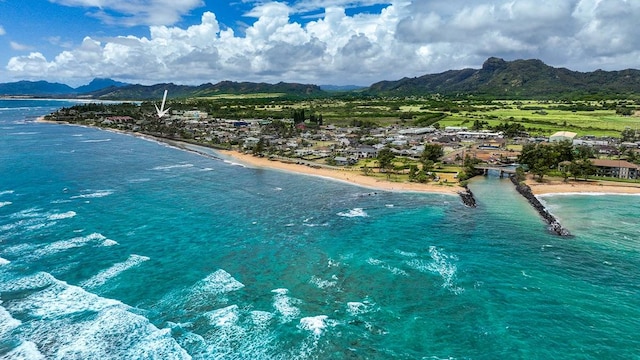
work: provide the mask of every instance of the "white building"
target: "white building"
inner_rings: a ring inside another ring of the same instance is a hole
[[[573,132],[564,131],[560,131],[555,133],[549,137],[549,142],[554,142],[569,141],[573,142],[573,140],[577,135],[577,134]]]

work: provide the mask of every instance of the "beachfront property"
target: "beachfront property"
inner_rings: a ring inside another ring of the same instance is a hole
[[[637,165],[624,160],[595,159],[591,159],[591,163],[596,167],[596,176],[625,179],[638,179],[640,174],[640,166]]]

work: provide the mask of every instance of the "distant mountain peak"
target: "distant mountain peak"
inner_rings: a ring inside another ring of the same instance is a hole
[[[494,57],[490,57],[484,62],[482,66],[482,70],[488,71],[490,72],[506,68],[507,66],[507,62],[501,58]]]
[[[129,85],[129,84],[117,81],[107,78],[94,78],[89,84],[79,87],[75,89],[77,93],[87,93],[96,91],[111,87],[121,87]]]

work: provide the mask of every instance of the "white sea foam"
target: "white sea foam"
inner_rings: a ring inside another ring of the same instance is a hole
[[[94,359],[109,358],[134,359],[142,358],[187,359],[191,358],[174,340],[168,329],[158,329],[142,316],[129,312],[131,308],[116,300],[103,298],[61,281],[46,273],[41,273],[12,281],[8,287],[3,282],[0,287],[14,291],[34,290],[29,295],[14,301],[7,305],[7,310],[11,313],[20,313],[31,320],[27,323],[19,325],[18,340],[33,342],[32,350],[39,347],[42,357],[36,352],[26,352],[22,346],[12,350],[13,355],[8,358],[60,358]],[[87,318],[85,314],[94,314]],[[84,317],[83,321],[76,320]]]
[[[71,239],[59,241],[52,243],[41,249],[38,250],[33,254],[37,257],[45,256],[65,250],[84,246],[91,242],[95,242],[107,240],[102,234],[97,233],[93,233],[83,237],[76,237]]]
[[[108,142],[112,140],[113,139],[108,138],[106,139],[93,139],[80,141],[83,143],[93,143]]]
[[[11,194],[15,193],[14,192],[14,190],[6,190],[4,191],[0,191],[0,196]]]
[[[5,255],[8,255],[14,257],[21,257],[25,255],[30,254],[34,251],[35,245],[27,243],[22,243],[24,244],[19,244],[6,247],[2,249],[1,253]]]
[[[15,133],[10,133],[10,135],[32,135],[39,134],[39,132],[13,132]]]
[[[298,326],[300,329],[310,331],[314,336],[318,337],[323,333],[327,326],[329,322],[327,315],[320,315],[313,317],[307,317],[300,319],[300,322]]]
[[[273,306],[277,313],[279,313],[281,317],[281,322],[285,323],[291,321],[300,315],[300,310],[295,305],[299,304],[301,301],[297,299],[288,296],[289,290],[280,288],[282,289],[276,289],[271,292],[275,294],[273,297]]]
[[[117,263],[106,269],[100,272],[96,275],[90,278],[81,284],[82,287],[87,288],[95,288],[101,286],[109,280],[117,276],[123,272],[133,267],[137,266],[146,261],[150,260],[149,257],[132,254],[125,262]]]
[[[223,162],[229,164],[233,166],[247,167],[246,165],[240,163],[234,162],[227,160],[223,160]]]
[[[28,341],[23,341],[20,345],[6,354],[2,359],[21,360],[45,360],[46,358],[38,349],[35,343]]]
[[[72,286],[62,281],[55,279],[52,275],[45,273],[40,273],[13,283],[10,287],[12,291],[29,289],[32,290],[40,290],[28,296],[22,301],[11,304],[11,311],[16,312],[27,313],[40,319],[47,320],[55,319],[87,310],[92,311],[100,311],[111,306],[123,306],[118,300],[101,298],[94,294],[88,293],[81,288],[76,286]]]
[[[37,230],[53,226],[57,224],[58,223],[54,221],[52,222],[44,223],[40,223],[28,226],[25,227],[25,230],[30,231]]]
[[[245,285],[238,281],[234,278],[229,273],[222,269],[219,269],[202,280],[196,284],[196,287],[199,292],[214,294],[219,294],[226,293],[240,289]]]
[[[209,321],[209,324],[219,327],[223,327],[233,325],[238,321],[239,315],[239,307],[236,305],[232,305],[227,307],[219,309],[209,312],[204,315]]]
[[[456,256],[446,254],[440,251],[434,246],[430,246],[429,251],[432,261],[428,262],[420,259],[414,259],[406,262],[406,264],[415,269],[422,272],[429,272],[439,274],[443,281],[442,287],[447,289],[456,294],[463,293],[464,289],[456,285],[457,271],[457,267],[454,262],[458,260]]]
[[[342,212],[337,213],[338,216],[351,218],[358,217],[368,217],[368,214],[361,208],[355,208],[348,211]]]
[[[391,272],[396,275],[406,276],[410,275],[405,271],[396,267],[393,267],[378,259],[370,258],[366,261],[371,265],[377,266],[379,267],[387,270]]]
[[[89,192],[92,190],[87,190],[87,194],[75,195],[77,196],[72,196],[71,199],[77,199],[96,198],[100,198],[108,196],[113,194],[115,192],[112,190],[101,190]]]
[[[4,307],[0,306],[0,340],[4,337],[10,332],[16,328],[21,325],[22,322],[12,317],[11,315]],[[2,304],[1,300],[0,304]]]
[[[148,178],[139,178],[135,179],[131,179],[127,181],[130,183],[139,183],[148,182],[152,179]]]
[[[366,307],[364,303],[360,302],[347,302],[347,310],[349,314],[353,316],[361,314],[367,312],[363,310],[366,308]]]
[[[324,280],[316,276],[312,276],[309,282],[310,283],[321,289],[325,289],[327,288],[336,286],[338,278],[334,275],[333,275],[331,280]]]
[[[399,255],[406,257],[416,257],[417,255],[416,253],[412,252],[407,252],[396,249],[394,252]]]
[[[70,200],[62,199],[64,200],[55,200],[51,201],[51,204],[61,204],[73,202]]]
[[[194,166],[193,164],[176,164],[174,165],[157,166],[152,169],[152,170],[161,171],[174,169],[179,168],[190,168]]]
[[[206,168],[202,168],[201,171],[205,172],[214,171],[214,169],[212,168],[208,168],[208,167]]]
[[[110,239],[107,239],[102,242],[101,246],[108,247],[118,245],[118,242],[115,241]]]
[[[11,262],[10,261],[0,257],[0,266],[5,265],[7,265]]]
[[[251,311],[250,316],[252,321],[255,326],[261,329],[262,329],[266,328],[274,317],[274,314],[270,312],[255,310],[256,311]]]
[[[10,218],[15,219],[20,219],[31,218],[40,217],[43,215],[40,213],[41,209],[39,208],[31,208],[23,210],[17,212],[10,215]]]
[[[32,290],[46,287],[52,284],[55,279],[51,274],[40,272],[35,274],[20,278],[0,282],[0,293],[12,292],[16,291],[25,290]]]
[[[6,202],[0,202],[0,208],[6,206],[10,205],[13,203],[9,201],[4,201]]]
[[[374,305],[376,304],[369,303],[371,302],[365,300],[364,302],[347,302],[347,312],[352,316],[356,316],[374,311]]]
[[[77,215],[77,213],[73,211],[68,211],[68,212],[57,214],[53,214],[48,216],[48,220],[58,220],[71,218]]]

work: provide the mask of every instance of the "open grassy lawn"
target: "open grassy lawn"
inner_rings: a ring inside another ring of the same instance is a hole
[[[452,126],[464,126],[471,128],[476,120],[486,122],[491,127],[508,121],[520,123],[526,127],[531,134],[547,136],[557,131],[570,131],[575,132],[580,136],[589,135],[618,137],[621,131],[627,127],[634,128],[640,127],[640,116],[623,116],[616,114],[615,110],[573,111],[551,109],[559,104],[540,103],[529,101],[520,108],[514,104],[504,104],[500,106],[493,105],[477,107],[478,111],[470,112],[450,113],[448,117],[438,122],[441,127]],[[541,109],[532,111],[532,107]]]

